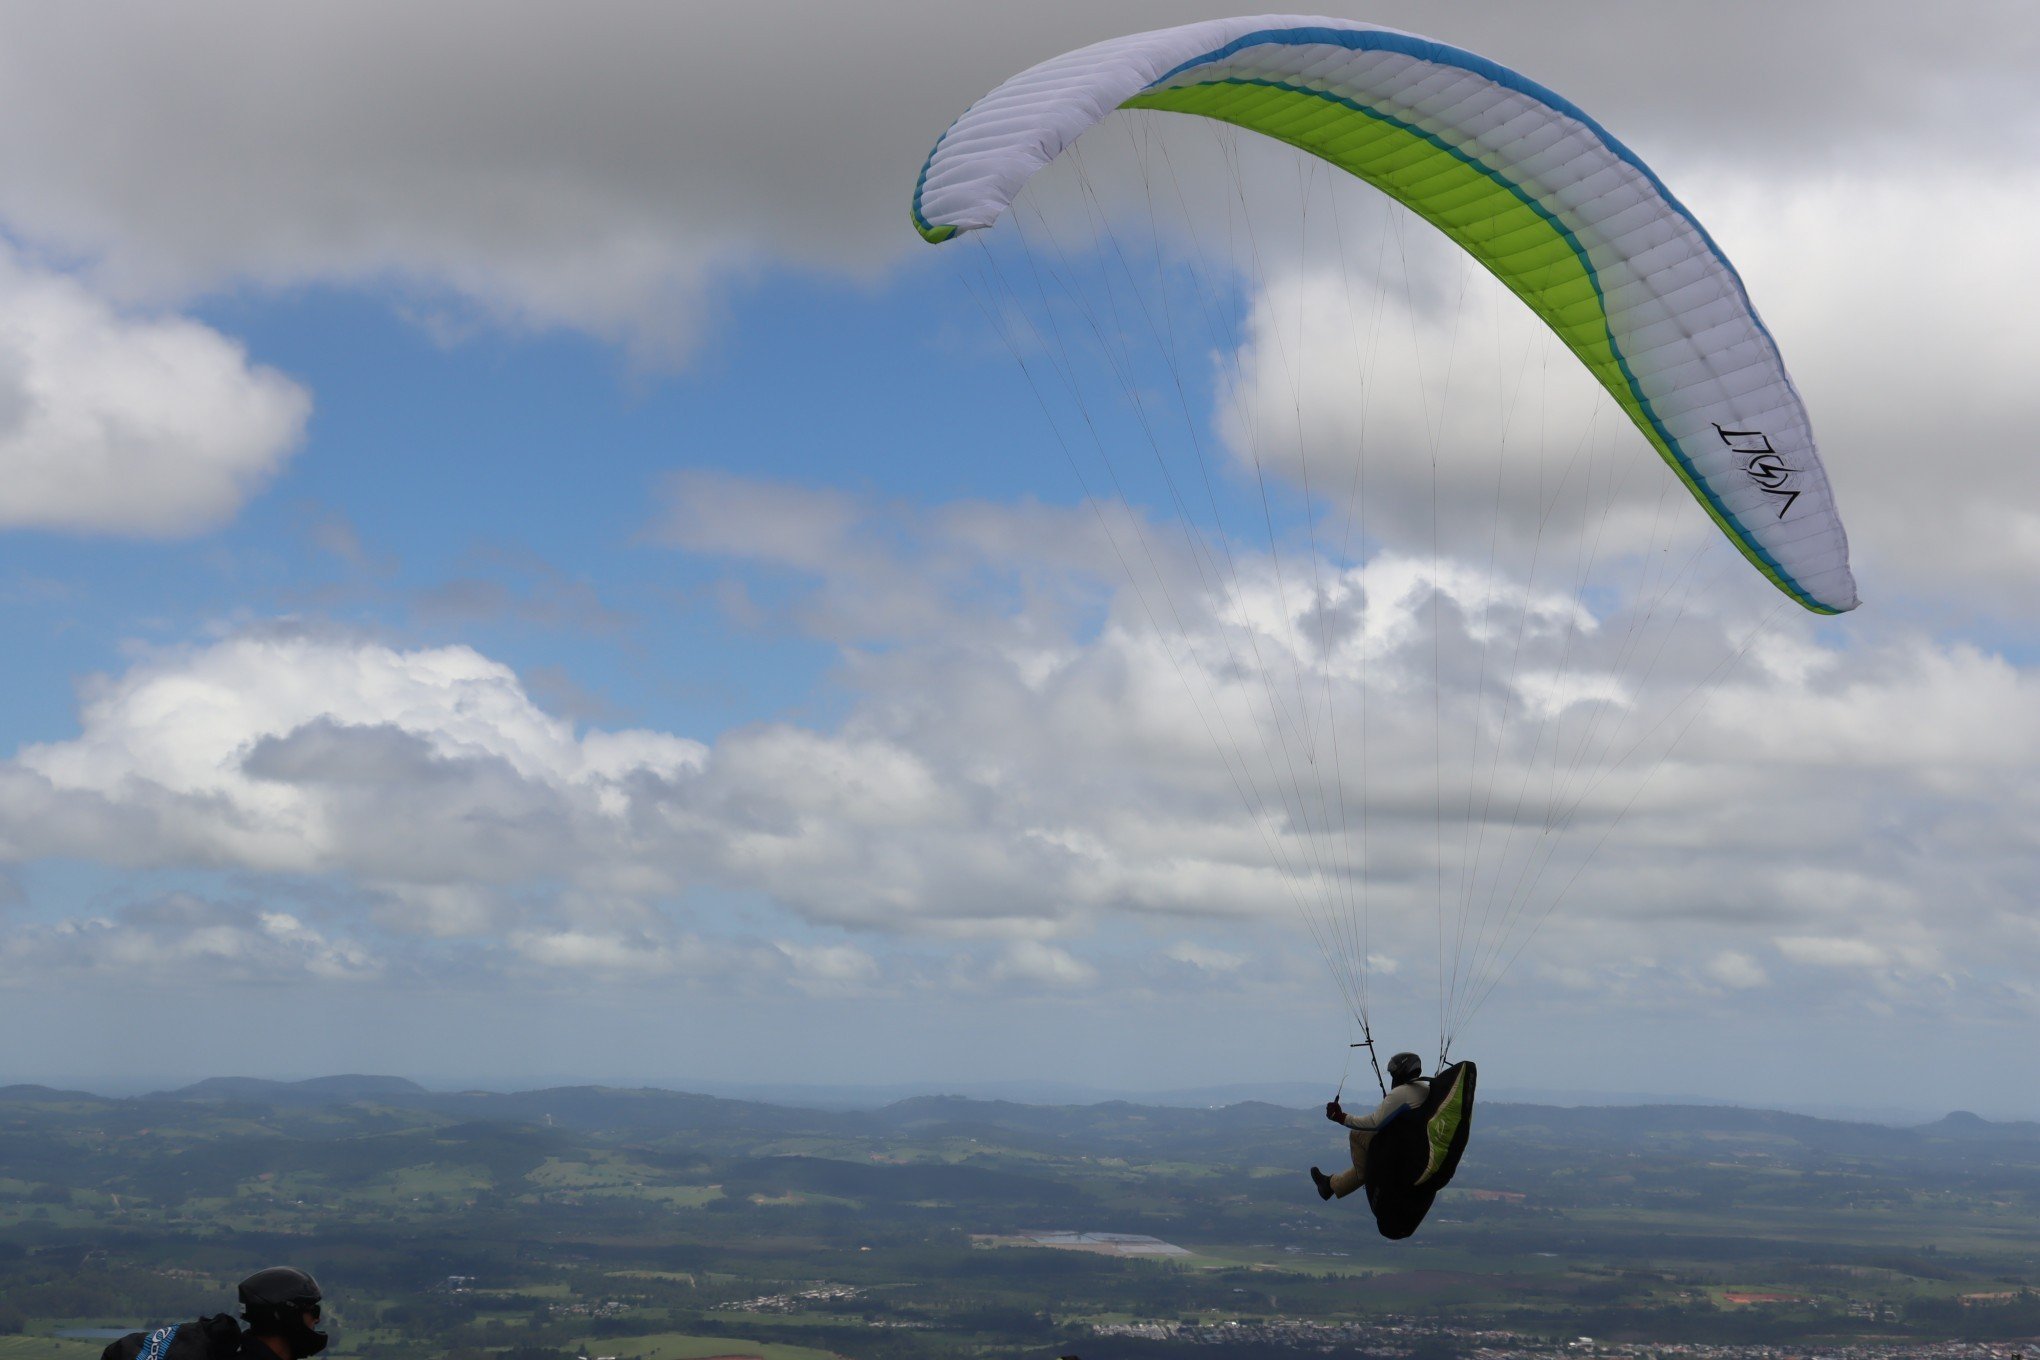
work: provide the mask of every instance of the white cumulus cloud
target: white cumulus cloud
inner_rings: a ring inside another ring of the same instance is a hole
[[[1739,991],[1765,986],[1769,977],[1760,965],[1747,954],[1732,950],[1718,953],[1707,962],[1703,971],[1708,978],[1726,988]]]
[[[1891,624],[1839,636],[1808,625],[1732,667],[1747,618],[1692,610],[1675,632],[1606,598],[1568,604],[1447,562],[1439,572],[1392,553],[1324,572],[1329,608],[1347,616],[1319,652],[1259,585],[1273,564],[1240,549],[1243,597],[1182,595],[1183,626],[1163,635],[1103,568],[1096,515],[1027,506],[1002,531],[992,506],[913,517],[891,506],[866,551],[815,560],[799,542],[741,555],[731,569],[786,572],[792,593],[872,596],[867,646],[845,645],[841,718],[822,725],[764,722],[711,734],[585,729],[545,711],[510,668],[467,647],[418,648],[274,627],[151,654],[85,687],[75,736],[28,747],[0,765],[0,851],[10,863],[61,855],[122,865],[253,870],[350,886],[375,928],[434,948],[502,943],[532,967],[650,977],[697,970],[716,893],[761,897],[813,925],[863,932],[865,939],[749,946],[742,967],[817,989],[889,986],[900,979],[869,939],[919,936],[996,948],[990,972],[1013,985],[1089,987],[1102,969],[1066,944],[1114,921],[1169,932],[1238,929],[1224,944],[1159,945],[1176,976],[1259,975],[1248,950],[1304,948],[1306,921],[1341,959],[1401,960],[1396,990],[1426,986],[1441,914],[1469,1002],[1521,945],[1591,992],[1599,977],[1670,977],[1651,957],[1689,956],[1686,984],[1754,991],[1779,967],[1992,974],[2036,955],[2028,829],[2040,808],[2029,770],[2032,668],[1975,646],[1947,645]],[[1531,673],[1565,653],[1574,675],[1624,674],[1624,703],[1590,686],[1576,703],[1532,706],[1507,681],[1504,647]],[[743,515],[771,516],[771,487],[700,506],[740,542]],[[926,594],[918,578],[929,562],[967,562],[989,592]],[[1011,572],[1045,583],[1038,593],[1004,591]],[[842,629],[796,608],[786,626]],[[1021,533],[1058,513],[1069,522],[1046,536]]]
[[[181,893],[128,907],[110,916],[92,916],[24,926],[0,936],[0,975],[18,980],[74,973],[111,974],[150,984],[195,974],[209,980],[278,985],[302,981],[367,981],[384,975],[388,963],[365,945],[320,929],[291,913],[256,905],[220,903]]]
[[[1059,947],[1035,940],[1021,940],[1008,946],[992,967],[991,974],[996,980],[1021,982],[1063,989],[1089,988],[1099,980],[1099,969]]]
[[[252,364],[240,344],[193,320],[125,315],[72,278],[0,254],[0,259],[0,456],[0,525],[155,538],[190,536],[222,525],[281,468],[303,438],[311,400],[300,386],[273,370]]]

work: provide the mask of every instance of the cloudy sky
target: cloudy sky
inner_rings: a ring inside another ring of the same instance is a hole
[[[1342,14],[1422,31],[1514,65],[1583,105],[1648,159],[1736,261],[1805,394],[1849,530],[1865,607],[1836,622],[1780,610],[1562,352],[1421,223],[1268,149],[1154,115],[1109,121],[984,244],[923,245],[905,211],[926,148],[969,100],[1022,66],[1100,37],[1227,12],[1207,5],[442,4],[14,7],[0,27],[0,628],[0,1078],[126,1089],[226,1073],[394,1072],[434,1082],[1069,1083],[1119,1091],[1342,1077],[1359,961],[1383,1041],[1435,1053],[1442,1014],[1495,1085],[2036,1116],[2039,920],[2040,460],[2039,344],[2040,34],[2016,3],[1917,13],[1862,5],[1376,5]]]

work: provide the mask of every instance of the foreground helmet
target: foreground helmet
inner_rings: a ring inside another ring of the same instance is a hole
[[[1416,1053],[1402,1052],[1391,1057],[1387,1065],[1387,1074],[1392,1084],[1401,1085],[1421,1076],[1423,1065],[1421,1058]]]
[[[327,1333],[309,1326],[304,1318],[308,1312],[316,1322],[321,1312],[322,1292],[311,1275],[291,1267],[279,1266],[261,1270],[240,1283],[238,1293],[243,1317],[254,1334],[281,1336],[298,1360],[319,1354],[328,1344]]]

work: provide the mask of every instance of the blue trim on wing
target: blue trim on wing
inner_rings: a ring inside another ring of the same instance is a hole
[[[928,153],[915,184],[910,212],[917,229],[925,233],[937,230],[937,225],[928,221],[922,212],[922,201],[925,184],[933,162],[950,133],[970,110],[966,109],[943,133]]]

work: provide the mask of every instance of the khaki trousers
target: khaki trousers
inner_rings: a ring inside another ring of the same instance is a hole
[[[1341,1198],[1348,1196],[1364,1184],[1368,1148],[1375,1130],[1349,1130],[1349,1143],[1353,1164],[1351,1169],[1330,1177],[1330,1183],[1335,1195]]]

